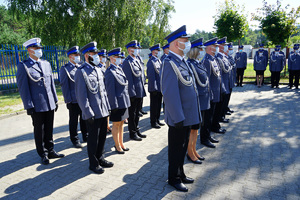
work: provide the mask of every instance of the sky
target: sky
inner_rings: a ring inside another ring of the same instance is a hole
[[[171,14],[171,18],[169,22],[172,32],[183,25],[186,25],[187,31],[189,34],[193,34],[198,28],[201,32],[203,30],[207,32],[214,31],[214,17],[217,12],[217,8],[219,4],[225,2],[225,0],[174,0],[174,5],[176,12]],[[244,14],[247,14],[249,16],[247,18],[251,29],[258,29],[259,22],[250,21],[251,17],[251,13],[255,13],[257,8],[261,8],[263,4],[263,0],[235,0],[240,6],[244,5],[245,9]],[[281,3],[284,8],[287,4],[291,4],[289,8],[296,7],[300,6],[300,0],[282,0]],[[268,4],[276,4],[277,0],[267,0]],[[296,22],[300,23],[300,19]],[[256,26],[256,28],[251,26]]]

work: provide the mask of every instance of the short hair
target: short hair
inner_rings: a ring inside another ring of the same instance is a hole
[[[187,52],[187,57],[191,59],[197,59],[199,52],[200,51],[199,48],[195,47],[193,49],[192,47],[188,53]]]

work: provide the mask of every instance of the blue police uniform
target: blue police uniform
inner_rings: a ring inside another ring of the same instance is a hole
[[[147,65],[148,86],[148,91],[150,94],[150,121],[152,128],[160,128],[161,125],[163,125],[159,120],[161,111],[162,95],[160,89],[160,79],[159,72],[160,74],[161,63],[160,59],[155,56],[152,55],[150,59],[148,60]],[[156,50],[160,51],[160,44],[157,44],[149,48],[152,52]]]
[[[146,96],[144,85],[144,74],[143,67],[137,57],[134,58],[130,55],[128,55],[126,59],[124,61],[122,65],[122,68],[127,78],[128,82],[128,90],[130,98],[131,104],[129,110],[128,127],[131,139],[140,141],[141,140],[140,136],[145,138],[145,136],[141,134],[138,128],[139,116],[139,115],[141,108],[142,102],[142,98]],[[129,42],[126,46],[127,49],[131,47],[134,48],[138,48],[138,44],[136,40]]]
[[[266,66],[267,61],[265,56],[264,55],[260,56],[259,54],[256,54],[253,61],[254,70],[257,71],[265,71],[266,69],[266,68],[267,64]]]
[[[191,129],[191,125],[197,124],[201,122],[200,106],[198,103],[198,96],[193,73],[183,57],[174,53],[170,50],[168,57],[165,59],[160,72],[161,84],[161,89],[165,105],[165,122],[169,125],[168,136],[168,145],[169,149],[168,154],[169,162],[168,183],[177,189],[184,191],[189,190],[181,183],[187,179],[183,169],[184,160],[187,148],[189,135]],[[186,27],[185,25],[170,34],[165,38],[171,46],[173,41],[179,38],[189,38],[190,36],[186,34]]]
[[[299,85],[300,67],[300,57],[299,48],[299,44],[295,44],[294,47],[294,51],[291,51],[288,58],[288,62],[289,78],[289,86],[291,89],[294,84],[297,90]],[[294,76],[295,78],[295,80],[293,84],[293,82]]]
[[[244,70],[246,69],[247,65],[247,56],[246,52],[242,52],[238,51],[235,56],[234,58],[236,65],[236,69],[237,67],[236,72],[237,70],[236,78],[237,86],[241,86],[242,87],[243,78],[244,74]],[[240,44],[239,49],[243,49],[243,45],[241,45]]]
[[[269,69],[271,73],[271,85],[272,89],[275,85],[276,88],[278,88],[280,79],[280,73],[283,69],[285,64],[285,56],[283,52],[280,52],[280,45],[277,45],[275,49],[270,55],[269,65]]]
[[[99,64],[96,66],[100,68],[103,74],[105,73],[106,69],[105,62],[102,62],[102,59]],[[107,54],[106,49],[101,49],[98,54],[100,56],[104,57],[105,59],[106,62],[106,58]]]
[[[79,117],[81,133],[82,133],[83,141],[87,141],[87,132],[86,125],[83,119],[82,118],[82,113],[80,108],[77,102],[75,91],[75,79],[74,81],[75,73],[76,71],[79,66],[75,63],[70,62],[61,67],[60,72],[60,83],[65,102],[69,111],[69,128],[70,138],[71,142],[76,146],[74,147],[81,147],[80,142],[78,135],[77,129],[78,125],[78,117]],[[77,46],[73,46],[75,47],[71,47],[67,52],[67,55],[76,54],[80,53],[79,51],[79,47]]]
[[[137,56],[135,57],[139,60],[143,73],[143,83],[145,86],[146,82],[145,68],[145,64],[142,57],[141,58],[140,53],[142,48],[139,42],[137,43],[139,50],[139,52]],[[140,111],[139,115],[147,114],[147,112],[145,111],[143,111],[143,97],[142,100],[140,104]]]
[[[54,145],[53,140],[53,130],[54,110],[56,111],[58,107],[57,103],[58,101],[51,66],[49,62],[38,58],[42,56],[42,52],[39,56],[35,54],[38,59],[36,60],[30,57],[26,60],[23,61],[18,64],[18,68],[16,76],[17,80],[17,84],[19,91],[24,107],[27,111],[27,115],[31,115],[33,123],[34,129],[34,135],[36,147],[37,152],[42,159],[43,164],[49,164],[49,158],[53,158],[58,156],[63,158],[63,155],[58,154],[53,150]],[[25,42],[23,45],[26,48],[34,47],[43,48],[40,44],[41,40],[40,38],[34,38]]]
[[[96,54],[92,61],[87,62],[83,63],[81,67],[76,71],[75,76],[75,91],[77,100],[82,112],[83,119],[87,121],[88,137],[87,146],[89,159],[90,169],[96,173],[103,173],[104,171],[101,166],[107,167],[111,167],[113,164],[105,160],[103,156],[103,151],[106,138],[107,126],[107,117],[109,114],[110,107],[105,87],[104,80],[104,76],[100,69],[95,65],[98,65],[96,56],[99,56]],[[84,46],[81,50],[80,50],[82,54],[87,54],[91,52],[98,52],[96,42],[92,42]]]

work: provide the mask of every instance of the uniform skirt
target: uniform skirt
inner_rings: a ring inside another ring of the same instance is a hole
[[[264,75],[264,71],[266,70],[254,70],[256,71],[256,75]]]
[[[122,121],[128,118],[129,117],[128,108],[123,108],[125,109],[117,109],[116,111],[112,111],[110,117],[110,121],[115,122],[117,122]]]
[[[193,130],[198,130],[200,128],[200,124],[194,124],[196,125],[192,125],[191,128]]]

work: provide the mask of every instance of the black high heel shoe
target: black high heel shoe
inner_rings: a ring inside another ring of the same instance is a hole
[[[187,153],[187,159],[193,163],[196,164],[201,164],[203,163],[199,160],[197,160],[193,161]]]
[[[198,159],[203,161],[204,160],[206,159],[202,156],[199,157],[197,156]]]
[[[124,148],[120,147],[124,150],[122,151],[129,151],[131,149],[127,148]]]
[[[117,146],[114,146],[115,150],[118,154],[125,154],[125,152],[123,151],[118,151],[116,147]]]

